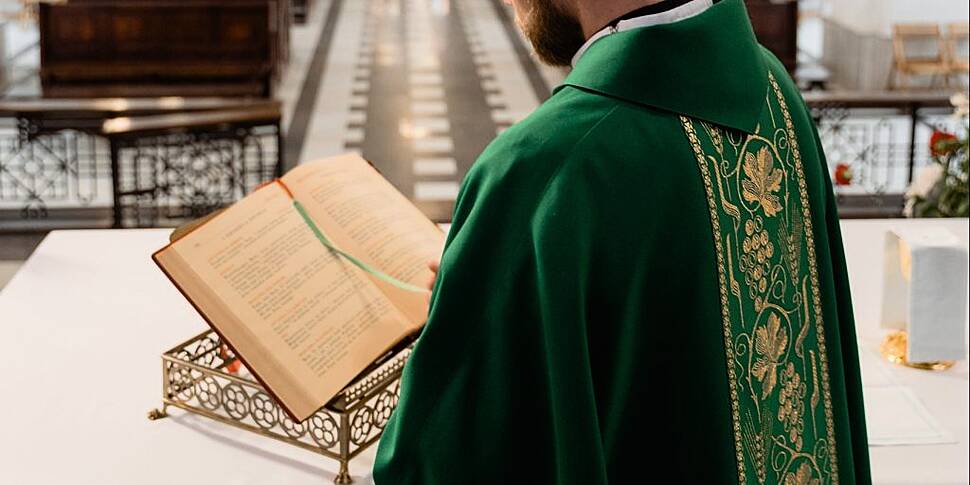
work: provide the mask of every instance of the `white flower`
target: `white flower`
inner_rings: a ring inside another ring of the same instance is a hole
[[[950,102],[955,108],[954,117],[959,119],[968,116],[970,113],[970,99],[963,92],[954,94],[950,98]]]
[[[906,217],[913,217],[913,210],[917,197],[923,198],[927,197],[933,188],[944,175],[944,170],[942,165],[937,163],[932,163],[921,169],[916,179],[912,183],[905,193],[906,204],[903,212]]]
[[[937,163],[932,163],[921,169],[918,176],[906,192],[907,197],[917,196],[926,197],[931,189],[933,188],[943,175],[943,166]]]

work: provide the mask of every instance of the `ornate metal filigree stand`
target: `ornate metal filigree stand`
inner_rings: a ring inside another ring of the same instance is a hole
[[[261,384],[253,378],[214,331],[206,331],[179,345],[162,355],[163,390],[162,407],[149,412],[148,417],[152,420],[168,417],[168,407],[173,406],[243,429],[288,443],[336,460],[341,464],[334,483],[352,483],[349,467],[349,461],[378,440],[398,400],[401,371],[411,351],[410,346],[397,351],[373,365],[329,403],[303,422],[295,422],[287,415]]]

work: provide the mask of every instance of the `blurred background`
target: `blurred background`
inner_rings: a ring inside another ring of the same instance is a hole
[[[447,223],[463,176],[487,143],[546,99],[567,73],[538,64],[515,26],[512,11],[499,0],[0,0],[0,289],[50,230],[67,228],[172,227],[227,204],[298,163],[349,151],[359,151],[432,219]],[[966,117],[953,114],[966,99],[968,76],[968,3],[964,0],[747,0],[758,39],[783,61],[802,89],[817,121],[844,219],[966,215]]]

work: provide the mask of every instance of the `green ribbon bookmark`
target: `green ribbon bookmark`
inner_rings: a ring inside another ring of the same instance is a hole
[[[342,256],[364,271],[398,288],[405,290],[414,292],[427,293],[427,289],[402,281],[379,270],[358,259],[352,255],[334,246],[322,232],[311,218],[302,205],[297,201],[293,199],[293,205],[319,241],[326,247],[337,254]]]

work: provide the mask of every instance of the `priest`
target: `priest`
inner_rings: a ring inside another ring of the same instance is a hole
[[[373,475],[378,485],[684,483],[711,484],[868,484],[870,477],[857,344],[838,217],[826,163],[810,114],[780,61],[757,43],[742,0],[512,0],[518,21],[542,59],[554,65],[574,65],[567,79],[531,116],[507,130],[486,149],[463,181],[431,298],[429,318],[402,376],[401,398],[380,443]]]

